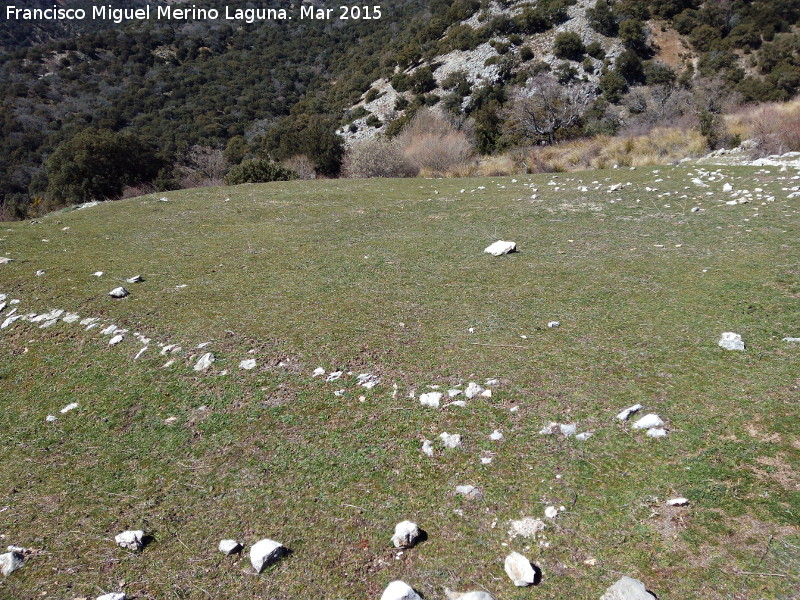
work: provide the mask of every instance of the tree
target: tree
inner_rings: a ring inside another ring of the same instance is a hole
[[[60,203],[76,203],[94,200],[119,198],[124,187],[148,182],[154,179],[165,165],[164,161],[158,158],[155,151],[133,134],[116,133],[109,130],[89,128],[59,145],[45,163],[49,184],[47,190],[48,197]]]
[[[558,34],[555,38],[553,46],[553,52],[556,57],[576,61],[581,60],[586,51],[586,47],[581,39],[580,35],[574,32],[563,32]]]
[[[540,74],[531,79],[526,87],[518,92],[512,103],[509,116],[509,125],[516,134],[533,141],[545,141],[550,144],[554,143],[559,135],[580,125],[583,114],[591,104],[588,94],[576,86],[561,86],[552,75]]]
[[[596,4],[593,8],[589,8],[586,13],[588,17],[590,26],[596,31],[607,37],[616,37],[618,32],[619,22],[609,0],[598,0]]]

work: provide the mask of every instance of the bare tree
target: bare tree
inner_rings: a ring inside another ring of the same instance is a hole
[[[509,114],[509,125],[514,132],[530,139],[545,140],[551,145],[555,142],[557,132],[578,125],[582,116],[589,107],[591,100],[588,92],[578,86],[560,84],[552,75],[540,74],[530,80],[527,85],[516,93]]]

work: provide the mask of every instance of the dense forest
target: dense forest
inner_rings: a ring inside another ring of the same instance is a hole
[[[501,78],[484,89],[466,89],[448,106],[479,122],[478,133],[484,132],[483,153],[500,150],[487,129],[499,122],[511,90],[538,74],[531,52],[515,48],[522,36],[547,31],[565,19],[571,0],[499,1],[500,8],[514,6],[514,13],[495,13],[478,28],[465,27],[461,22],[488,6],[488,0],[395,0],[383,4],[381,20],[274,21],[251,24],[218,20],[45,23],[0,22],[0,85],[2,132],[0,139],[0,204],[5,218],[22,218],[42,210],[99,197],[119,197],[123,187],[144,184],[163,190],[185,185],[186,169],[220,179],[218,157],[229,167],[251,159],[283,161],[302,154],[322,176],[338,176],[343,158],[342,141],[334,132],[352,120],[351,108],[379,77],[390,78],[398,91],[412,89],[411,108],[439,102],[425,95],[430,86],[430,72],[412,67],[453,49],[469,49],[488,41],[503,49]],[[650,85],[691,86],[694,79],[714,76],[748,102],[790,99],[800,88],[800,37],[797,33],[800,0],[600,0],[586,12],[593,30],[600,36],[621,39],[626,52],[603,65],[597,101],[616,103],[633,87]],[[655,50],[645,34],[645,23],[655,20],[688,39],[697,59],[679,73],[652,60]],[[559,48],[566,62],[564,84],[580,70],[580,59],[598,50],[562,36]],[[75,157],[83,155],[104,156],[103,170],[120,174],[114,178],[82,171]],[[287,7],[287,2],[251,3],[231,0],[230,7]],[[64,1],[63,5],[88,6],[88,0]],[[198,0],[195,6],[216,6],[212,1]],[[587,110],[597,113],[603,106],[595,102]],[[41,0],[24,6],[51,6]],[[471,100],[465,108],[461,100],[469,92]]]

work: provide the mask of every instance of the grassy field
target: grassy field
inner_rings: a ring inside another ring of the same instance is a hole
[[[497,599],[595,599],[623,574],[639,578],[662,600],[800,598],[800,514],[799,345],[781,339],[800,336],[800,198],[789,198],[796,172],[728,166],[712,177],[683,166],[511,178],[294,182],[171,192],[50,215],[34,223],[2,224],[0,254],[15,260],[0,267],[0,292],[19,299],[20,314],[59,308],[129,329],[128,338],[113,348],[97,329],[61,322],[45,329],[21,320],[0,332],[0,442],[5,450],[0,477],[0,542],[29,548],[26,566],[0,582],[0,599],[74,599],[123,590],[135,600],[193,598],[377,599],[389,580],[403,579],[431,600],[444,598],[444,590],[488,589]],[[267,536],[290,547],[292,555],[256,576],[246,557],[223,557],[215,547],[225,537],[250,545]],[[499,379],[491,398],[475,398],[465,407],[426,409],[408,395],[490,379]],[[637,402],[666,420],[667,438],[653,439],[614,419],[619,411]],[[541,585],[516,589],[503,571],[503,558],[516,549],[542,569]],[[396,522],[414,519],[428,534],[427,541],[401,554],[389,542]],[[310,374],[317,367],[380,375],[380,385],[366,391],[350,375],[330,384]],[[128,528],[146,530],[154,540],[138,555],[114,546],[114,535]],[[510,520],[541,517],[547,526],[536,539],[509,536]],[[551,420],[594,433],[587,441],[538,434]],[[481,251],[497,238],[516,241],[521,252],[493,259]],[[725,330],[743,335],[746,352],[724,351],[716,343]],[[180,343],[184,353],[168,368],[156,344]],[[459,483],[482,487],[486,499],[473,502],[453,493]],[[750,203],[731,205],[723,183],[751,191]],[[462,434],[463,447],[446,451],[437,437],[443,432]],[[197,374],[191,366],[207,350],[218,359],[207,372]],[[137,361],[135,331],[152,339],[148,350]],[[132,294],[114,301],[106,293],[121,284]],[[554,521],[543,516],[549,505],[565,508]],[[689,507],[668,507],[666,499],[688,497]],[[424,439],[434,440],[435,457],[420,452]],[[259,363],[251,372],[237,368],[248,357]],[[64,415],[57,411],[72,401],[80,407]],[[144,283],[123,283],[140,273]],[[497,428],[505,439],[488,439]]]

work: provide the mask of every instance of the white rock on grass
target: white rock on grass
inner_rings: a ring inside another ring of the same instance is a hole
[[[76,402],[74,402],[67,405],[60,410],[61,413],[64,414],[78,408],[79,404]]]
[[[482,500],[484,497],[484,495],[480,488],[468,484],[466,485],[462,485],[456,486],[455,490],[456,494],[465,496],[470,499],[477,500]]]
[[[16,570],[24,566],[24,558],[22,554],[14,551],[0,554],[0,571],[4,576],[8,576]]]
[[[146,346],[143,346],[137,353],[134,357],[134,360],[138,360],[148,349],[150,347]]]
[[[510,253],[516,252],[517,247],[515,242],[499,240],[493,243],[486,248],[485,248],[484,252],[495,256],[499,256]]]
[[[790,343],[800,343],[800,337],[786,337],[782,338],[782,341]]]
[[[97,597],[96,600],[126,600],[126,596],[125,593],[115,592],[107,593]]]
[[[127,530],[115,536],[115,541],[118,546],[134,551],[142,550],[143,545],[144,531],[140,530]]]
[[[682,497],[677,497],[679,498],[674,498],[667,501],[667,505],[672,506],[678,506],[680,507],[689,505],[690,501],[686,498]]]
[[[733,332],[723,332],[718,343],[719,346],[727,350],[743,351],[746,349],[743,341],[741,335]]]
[[[316,377],[320,376],[325,375],[326,372],[324,368],[318,367],[314,371],[313,370],[312,377]]]
[[[329,374],[326,378],[326,382],[332,382],[336,381],[341,378],[342,374],[343,376],[343,371],[337,371]]]
[[[218,550],[227,556],[240,552],[243,546],[236,540],[227,539],[219,541]]]
[[[494,430],[492,434],[489,436],[492,441],[499,441],[503,439],[504,437],[502,433],[498,430]]]
[[[250,560],[252,565],[256,572],[260,573],[269,565],[275,562],[288,553],[288,549],[278,542],[270,539],[262,539],[251,547],[250,554]]]
[[[647,430],[646,435],[650,437],[656,438],[667,437],[667,430],[663,428],[651,428]]]
[[[484,388],[478,384],[474,382],[469,382],[469,383],[464,393],[467,399],[472,399],[477,396],[484,392]]]
[[[533,566],[527,558],[518,552],[513,552],[506,557],[504,564],[504,568],[506,573],[512,581],[516,587],[526,587],[534,584],[535,580],[535,572]]]
[[[394,533],[391,539],[392,542],[396,548],[411,548],[418,542],[421,536],[421,532],[417,524],[410,521],[406,520],[399,523],[395,526]]]
[[[558,427],[559,429],[559,423],[555,422],[551,422],[541,429],[538,433],[541,435],[551,435],[555,432]]]
[[[575,439],[579,441],[585,441],[589,439],[589,438],[593,436],[593,432],[583,432],[575,436]]]
[[[239,368],[245,370],[251,370],[255,368],[257,363],[255,359],[244,359],[246,360],[242,360],[239,364]]]
[[[45,420],[49,423],[54,422],[58,420],[56,416],[52,415],[47,415]]]
[[[557,508],[554,506],[549,506],[545,508],[544,513],[547,518],[554,519],[558,516],[559,512]]]
[[[116,287],[107,294],[110,296],[117,299],[124,298],[130,294],[124,287]]]
[[[92,272],[92,276],[98,277],[102,277],[104,273],[103,271],[97,271],[93,273]]]
[[[549,321],[547,325],[548,328],[556,328],[560,327],[560,322],[558,321]]]
[[[458,389],[448,389],[447,391],[448,397],[452,398],[457,396],[463,393],[463,391]]]
[[[424,440],[422,446],[422,452],[426,454],[428,456],[432,456],[434,455],[434,451],[432,443],[430,440]]]
[[[365,373],[357,375],[357,384],[367,389],[371,389],[377,385],[380,381],[380,377],[371,373]]]
[[[627,421],[630,416],[643,408],[642,404],[637,404],[625,409],[616,415],[616,418],[621,421]]]
[[[383,592],[380,600],[422,600],[422,599],[413,588],[403,581],[397,580],[389,583]]]
[[[445,588],[445,595],[448,600],[495,600],[493,596],[487,592],[483,591],[455,592]]]
[[[599,600],[656,600],[656,596],[648,592],[645,586],[641,581],[625,576],[608,588],[603,596]]]
[[[541,519],[528,517],[519,520],[510,522],[511,528],[508,533],[512,538],[517,536],[529,538],[532,538],[545,529],[545,524]]]
[[[69,324],[77,322],[80,318],[81,317],[77,314],[73,313],[67,313],[62,319],[65,323],[69,323]]]
[[[193,367],[195,371],[199,372],[207,370],[211,366],[215,360],[214,354],[209,352],[203,355],[197,362]]]
[[[460,447],[462,442],[461,434],[448,434],[447,432],[443,432],[440,436],[444,444],[445,448],[454,449]]]
[[[130,284],[137,283],[145,281],[144,280],[142,276],[137,274],[137,275],[131,277],[126,279],[126,282]]]
[[[660,417],[656,414],[650,413],[641,418],[635,422],[632,426],[635,429],[648,429],[661,427],[664,423]]]
[[[559,424],[560,433],[565,437],[570,437],[576,434],[577,428],[577,424]]]
[[[438,392],[430,392],[428,393],[424,393],[420,395],[419,400],[421,405],[427,407],[434,408],[438,408],[440,405],[440,401],[442,397],[442,394]]]
[[[120,343],[125,339],[125,335],[118,334],[111,338],[109,342],[109,346],[114,346]]]

